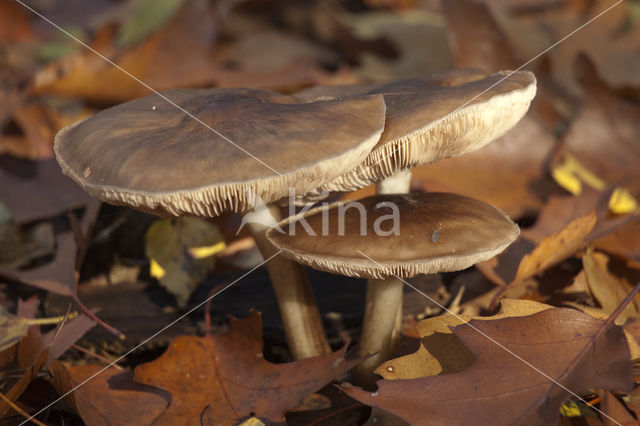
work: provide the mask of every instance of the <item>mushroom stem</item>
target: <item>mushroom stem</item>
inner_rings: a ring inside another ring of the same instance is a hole
[[[388,359],[393,353],[400,339],[402,323],[402,304],[403,282],[395,277],[381,280],[368,280],[367,286],[365,310],[361,340],[358,353],[361,357],[372,355],[356,366],[354,374],[355,383],[366,388],[371,386],[375,383],[373,372],[377,366]],[[394,175],[379,182],[376,186],[376,194],[408,193],[410,188],[411,170],[405,169]]]
[[[359,356],[371,356],[358,364],[354,372],[354,382],[365,388],[371,388],[375,382],[373,371],[383,362],[391,357],[398,340],[396,331],[398,320],[402,311],[402,304],[403,282],[397,278],[393,277],[388,279],[378,280],[372,279],[367,281],[367,288],[364,325],[363,323],[362,339],[359,348]]]
[[[281,314],[288,345],[295,360],[327,354],[331,352],[324,330],[318,308],[307,276],[302,266],[279,255],[268,261],[266,265],[276,296]],[[268,205],[256,208],[252,213],[252,221],[248,223],[249,228],[263,257],[267,259],[277,253],[277,249],[267,239],[265,233],[270,227],[269,223],[276,223],[281,219],[279,210],[274,206]]]

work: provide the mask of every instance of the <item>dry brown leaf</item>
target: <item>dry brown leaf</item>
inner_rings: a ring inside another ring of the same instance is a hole
[[[595,226],[597,219],[596,211],[592,211],[591,213],[573,221],[562,230],[542,240],[538,246],[529,254],[524,257],[521,261],[516,272],[513,282],[517,283],[534,276],[565,259],[570,256],[586,244],[586,239]]]
[[[7,207],[17,223],[27,223],[63,214],[70,210],[86,206],[92,198],[70,179],[63,175],[57,162],[53,159],[49,159],[27,164],[17,164],[13,167],[14,171],[0,167],[0,199]]]
[[[122,371],[111,367],[102,372],[103,367],[96,365],[84,365],[68,367],[59,362],[55,361],[49,364],[48,368],[53,377],[53,384],[59,395],[66,395],[65,400],[87,425],[135,425],[152,424],[153,420],[165,409],[169,401],[169,396],[164,391],[137,383],[133,381],[133,371]],[[83,385],[74,390],[79,384]]]
[[[398,358],[384,362],[374,372],[387,380],[410,379],[457,372],[461,371],[473,364],[473,356],[453,333],[451,328],[467,322],[472,319],[464,315],[454,315],[448,313],[423,320],[416,325],[421,344],[417,352]],[[525,300],[502,299],[499,313],[490,317],[473,317],[477,320],[491,320],[512,317],[518,317],[530,315],[552,307],[541,303]]]
[[[475,320],[455,328],[454,333],[473,354],[475,360],[471,367],[458,373],[407,380],[380,380],[377,392],[370,393],[351,386],[341,387],[347,394],[366,404],[386,410],[412,424],[449,424],[467,421],[472,418],[475,424],[549,424],[558,419],[560,403],[570,394],[513,355],[517,355],[574,392],[581,392],[594,387],[606,389],[631,389],[633,385],[631,364],[622,328],[593,318],[574,309],[552,308],[526,317],[483,321]],[[504,345],[511,353],[501,348],[475,329],[477,329]]]
[[[206,3],[202,1],[189,1],[167,25],[140,44],[124,52],[119,52],[115,47],[115,31],[111,28],[104,28],[91,47],[157,91],[173,88],[208,85],[213,81],[214,69],[210,54],[215,42],[216,24]],[[83,50],[50,64],[35,76],[34,93],[50,93],[102,102],[121,102],[149,94],[149,90],[128,75],[119,70],[91,51]]]
[[[623,99],[614,93],[600,77],[593,64],[585,55],[579,55],[576,66],[578,77],[586,92],[586,96],[563,139],[562,146],[556,157],[560,159],[564,154],[569,154],[575,158],[585,167],[599,178],[611,184],[632,184],[635,190],[639,190],[640,170],[638,166],[640,151],[640,106]]]
[[[601,238],[597,239],[594,243],[595,248],[602,250],[633,261],[640,262],[640,216],[634,220],[616,229],[612,232]]]
[[[637,87],[640,83],[637,71],[640,66],[640,58],[636,53],[640,47],[640,25],[627,25],[633,3],[623,1],[619,3],[608,12],[598,17],[594,24],[586,26],[556,46],[547,54],[551,63],[552,76],[561,87],[575,94],[581,93],[580,87],[575,82],[572,71],[575,59],[579,52],[586,52],[602,72],[605,80],[610,84],[616,86],[628,85]],[[512,45],[516,47],[522,58],[532,58],[604,11],[614,5],[613,1],[590,2],[572,1],[556,9],[543,13],[510,13],[498,7],[493,7],[492,11]]]
[[[625,407],[611,392],[605,391],[600,391],[599,394],[601,402],[601,410],[608,416],[603,419],[604,425],[610,426],[614,425],[621,426],[633,426],[638,424],[638,422],[629,412]]]
[[[587,283],[591,292],[602,308],[604,314],[607,315],[611,314],[633,288],[624,278],[615,275],[608,271],[608,266],[609,258],[602,253],[595,252],[588,250],[582,257],[583,266]],[[617,323],[623,324],[629,319],[635,319],[640,318],[640,296],[636,296],[619,316],[616,320]]]
[[[444,2],[444,14],[448,22],[450,43],[455,58],[454,62],[456,67],[478,68],[493,72],[500,70],[511,70],[520,69],[531,56],[520,56],[494,18],[495,6],[494,2],[480,2],[469,0],[449,0]],[[557,87],[549,83],[549,74],[547,61],[541,60],[527,64],[525,68],[534,72],[538,80],[538,92],[531,106],[529,116],[538,119],[548,131],[555,132],[560,126],[564,126],[566,112],[560,110],[565,107],[566,101],[559,96]]]
[[[516,69],[520,64],[516,58],[514,51],[508,40],[492,17],[486,5],[468,0],[448,0],[443,2],[443,10],[449,26],[449,36],[455,63],[457,67],[479,68],[491,72],[495,72],[507,69]]]
[[[16,1],[8,0],[0,0],[0,43],[14,42],[21,42],[33,40],[34,36],[33,30],[31,26],[29,11]]]
[[[182,336],[175,340],[161,357],[154,361],[137,366],[134,377],[136,381],[165,389],[172,394],[171,404],[156,420],[154,424],[173,424],[177,421],[187,423],[202,421],[220,424],[235,424],[249,417],[257,417],[273,421],[284,421],[284,412],[299,405],[305,397],[347,372],[355,363],[345,361],[344,354],[346,348],[325,356],[309,358],[286,364],[273,364],[265,360],[262,351],[262,326],[261,315],[254,311],[247,318],[240,320],[231,317],[230,331],[203,338],[198,337]]]
[[[579,249],[585,246],[588,242],[587,238],[596,223],[596,216],[594,210],[591,213],[574,220],[559,231],[542,239],[537,245],[527,238],[524,231],[517,241],[499,255],[487,261],[475,265],[489,280],[502,287],[495,297],[505,294],[513,298],[518,298],[522,296],[528,279],[572,255]]]
[[[492,204],[513,217],[518,217],[541,209],[543,196],[555,190],[555,184],[545,176],[545,166],[546,160],[555,143],[553,136],[528,115],[523,118],[517,125],[503,136],[477,151],[457,157],[418,167],[412,169],[414,187],[418,186],[425,191],[447,191],[469,196]]]

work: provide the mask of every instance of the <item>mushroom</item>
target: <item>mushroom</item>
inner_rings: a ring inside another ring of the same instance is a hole
[[[378,143],[363,163],[348,173],[306,195],[307,199],[314,200],[331,191],[353,191],[378,181],[376,194],[408,193],[411,177],[410,167],[464,154],[479,149],[502,135],[519,121],[527,111],[536,91],[536,81],[533,73],[503,71],[492,75],[476,70],[456,70],[438,74],[377,85],[315,87],[294,95],[306,100],[322,99],[367,94],[382,94],[387,107],[385,129]],[[363,334],[359,353],[362,357],[372,352],[388,353],[398,340],[402,316],[402,297],[403,283],[395,277],[381,280],[377,279],[368,281]],[[384,305],[388,310],[394,305],[397,317],[395,328],[389,331],[393,336],[382,338],[380,329],[375,318],[379,315],[378,307]],[[379,356],[357,366],[358,375],[365,376],[370,372],[365,371]]]
[[[325,204],[280,222],[281,233],[275,227],[267,232],[267,238],[288,257],[312,268],[348,276],[378,280],[408,278],[417,275],[461,270],[492,257],[501,252],[519,236],[519,228],[504,213],[484,202],[463,196],[446,193],[413,193],[377,195],[354,201]],[[365,308],[373,313],[364,324],[363,336],[381,340],[376,353],[362,362],[367,367],[356,371],[356,381],[366,385],[371,383],[373,369],[391,356],[389,342],[397,311],[396,301],[378,298]]]
[[[381,96],[367,96],[333,101],[304,103],[294,98],[266,90],[242,89],[184,89],[155,94],[107,109],[86,120],[61,130],[55,138],[54,149],[62,170],[91,195],[111,204],[122,205],[164,216],[190,215],[212,217],[225,211],[250,212],[249,226],[265,259],[278,253],[264,237],[266,228],[281,219],[278,210],[269,204],[290,194],[307,192],[347,172],[363,161],[383,131],[385,106]],[[320,316],[306,275],[300,266],[279,255],[268,261],[267,266],[278,301],[289,346],[295,359],[319,355],[329,351]]]
[[[307,100],[324,100],[369,94],[383,95],[386,106],[385,129],[379,141],[363,163],[354,169],[311,192],[308,196],[313,197],[323,193],[337,191],[350,192],[395,175],[411,167],[429,163],[475,151],[501,136],[518,122],[527,111],[536,91],[536,79],[532,73],[524,71],[511,72],[505,71],[490,75],[474,70],[456,70],[449,72],[377,85],[319,87],[300,92],[294,96]]]

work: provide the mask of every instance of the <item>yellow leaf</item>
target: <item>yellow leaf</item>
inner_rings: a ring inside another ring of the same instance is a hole
[[[561,165],[552,169],[552,176],[555,181],[563,188],[569,192],[574,195],[579,195],[582,190],[582,185],[580,180],[571,173],[571,172]]]
[[[616,188],[610,198],[608,206],[610,211],[615,214],[623,214],[630,213],[638,209],[638,203],[634,197],[629,193],[627,189],[623,188]]]
[[[160,279],[164,277],[166,273],[166,272],[155,259],[151,258],[150,271],[150,275],[156,279]]]
[[[151,263],[151,275],[158,279],[159,283],[175,296],[179,306],[185,306],[195,288],[208,274],[215,266],[216,258],[212,255],[225,247],[221,233],[215,225],[201,218],[187,217],[178,218],[158,220],[148,229],[145,238],[145,252]]]
[[[573,156],[567,155],[561,163],[552,168],[552,176],[557,183],[573,195],[580,195],[583,181],[587,185],[597,190],[603,190],[606,186],[606,182],[592,172],[581,164]]]
[[[252,417],[239,424],[239,426],[265,426],[265,425],[262,421],[255,417]]]
[[[560,408],[560,410],[561,414],[565,417],[581,417],[582,415],[580,408],[576,402],[572,401],[565,401]]]
[[[192,247],[188,249],[190,255],[195,259],[200,259],[208,257],[216,254],[222,251],[226,246],[223,240],[213,245],[198,247]]]

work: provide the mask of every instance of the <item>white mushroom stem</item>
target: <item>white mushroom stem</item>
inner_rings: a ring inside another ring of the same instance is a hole
[[[331,352],[324,330],[318,308],[306,273],[301,265],[291,261],[280,255],[275,255],[266,265],[276,296],[281,314],[288,345],[295,359],[300,359],[327,354]],[[268,259],[279,251],[266,239],[265,233],[270,227],[281,219],[279,210],[274,206],[260,206],[250,213],[252,217],[248,224],[250,230],[264,259]]]
[[[358,354],[362,357],[372,355],[358,365],[354,372],[354,381],[361,386],[368,387],[374,384],[373,371],[383,362],[391,357],[400,339],[402,322],[402,304],[403,282],[397,278],[393,277],[383,280],[368,280],[367,286],[365,310],[361,340]],[[406,169],[394,175],[379,182],[376,187],[376,194],[396,194],[409,192],[411,179],[411,169]]]

